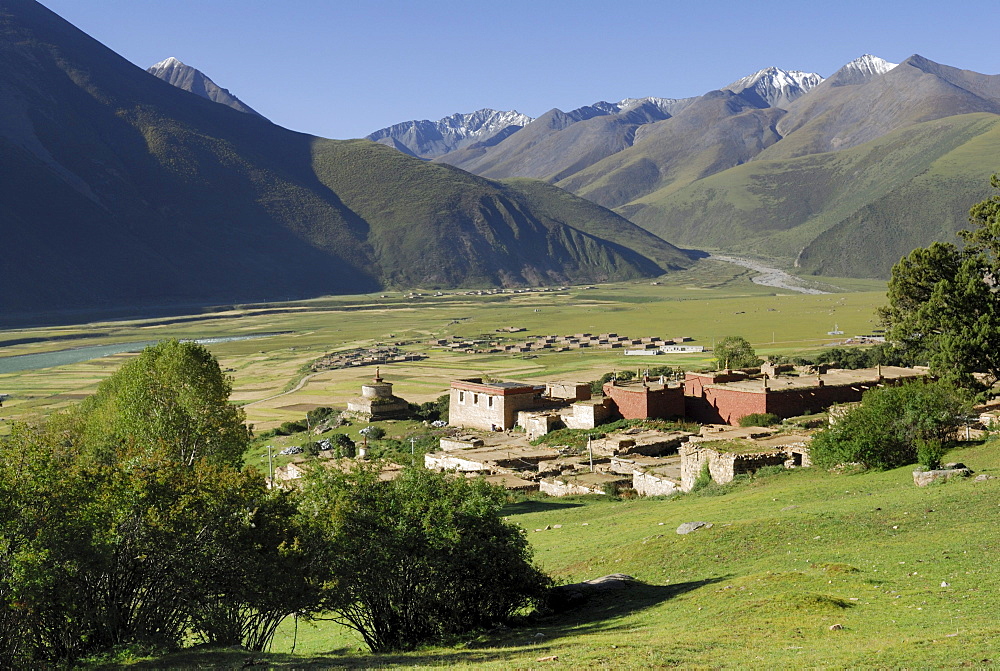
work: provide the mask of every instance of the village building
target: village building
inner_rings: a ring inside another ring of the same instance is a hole
[[[924,369],[882,366],[875,368],[855,370],[831,370],[810,375],[782,375],[774,371],[755,378],[745,371],[718,371],[706,373],[688,372],[684,380],[685,410],[684,415],[689,419],[703,423],[721,423],[737,425],[740,419],[751,414],[772,413],[781,419],[824,411],[834,404],[860,401],[864,391],[877,386],[900,383],[907,380],[925,377],[929,373]]]
[[[383,379],[380,375],[380,369],[377,367],[375,376],[370,383],[362,385],[362,395],[348,401],[347,406],[347,412],[364,419],[371,421],[401,417],[407,415],[409,407],[407,401],[393,395],[393,385]]]
[[[610,400],[610,406],[615,413],[625,419],[646,419],[653,418],[660,419],[679,418],[685,415],[685,390],[679,383],[669,383],[661,377],[654,382],[645,377],[640,380],[619,381],[615,379],[604,384],[603,391],[605,398]]]
[[[517,382],[484,382],[481,377],[452,381],[450,393],[449,412],[449,425],[495,431],[507,430],[523,424],[525,412],[551,413],[568,409],[572,403],[590,401],[591,394],[589,384],[576,382],[551,382],[544,385],[535,385]],[[591,406],[569,411],[570,416],[578,415],[580,419],[576,421],[571,419],[570,423],[580,427],[588,421],[603,421],[606,415]],[[550,427],[562,421],[556,417],[538,419],[534,425]]]

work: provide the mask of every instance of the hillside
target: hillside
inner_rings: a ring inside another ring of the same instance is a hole
[[[456,150],[437,159],[492,178],[524,176],[542,179],[615,211],[659,236],[685,246],[757,255],[797,265],[803,272],[840,276],[885,278],[894,262],[914,248],[939,240],[952,241],[954,231],[964,226],[969,206],[985,196],[990,175],[999,168],[987,133],[988,119],[1000,118],[1000,75],[986,75],[941,64],[915,54],[898,65],[868,54],[853,60],[825,79],[815,74],[768,68],[700,96],[648,107],[641,118],[604,103],[566,113],[554,109],[498,143]]]
[[[641,252],[573,228],[574,222],[616,217],[598,208],[577,206],[570,217],[547,205],[546,215],[535,214],[531,196],[452,168],[430,165],[370,141],[335,142],[289,131],[262,119],[184,92],[139,69],[35,2],[0,0],[0,219],[5,234],[0,307],[8,315],[42,310],[89,309],[258,301],[377,290],[390,284],[508,285],[632,278],[660,274],[664,270]]]
[[[288,654],[294,638],[291,622],[280,631],[266,662],[282,668],[370,668],[374,666],[442,664],[464,668],[535,668],[543,657],[545,668],[644,668],[664,666],[728,668],[979,667],[996,664],[998,581],[991,562],[1000,542],[994,523],[999,480],[957,481],[921,489],[913,486],[910,466],[882,473],[843,475],[808,469],[782,472],[671,499],[610,500],[597,498],[527,499],[508,507],[509,518],[525,528],[539,564],[561,581],[574,582],[618,572],[633,576],[641,583],[597,596],[576,610],[531,621],[513,629],[489,632],[461,646],[390,655],[365,655],[351,633],[327,623],[298,626],[295,654]],[[135,668],[236,664],[244,662],[247,653],[233,650],[196,650],[136,664]],[[953,451],[947,456],[995,478],[1000,472],[996,441]],[[674,533],[681,522],[708,521],[714,526],[684,536]]]
[[[621,208],[636,222],[655,233],[685,244],[778,257],[797,261],[804,271],[836,276],[887,276],[892,265],[916,246],[935,240],[955,240],[953,232],[965,226],[968,208],[989,194],[988,171],[1000,149],[1000,117],[990,114],[970,114],[916,124],[854,148],[779,161],[757,160],[705,178],[680,189],[662,189]]]

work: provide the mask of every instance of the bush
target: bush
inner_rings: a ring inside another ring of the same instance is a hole
[[[274,430],[275,435],[283,436],[287,436],[307,430],[307,426],[305,422],[299,421],[289,421],[281,424],[278,428]]]
[[[941,440],[933,439],[918,439],[917,444],[917,459],[919,464],[926,470],[934,470],[940,467],[944,455],[946,451],[945,447]]]
[[[306,413],[306,419],[307,425],[311,427],[316,425],[333,415],[334,411],[332,407],[318,407]]]
[[[370,425],[364,429],[362,429],[360,433],[367,436],[369,440],[379,440],[385,437],[387,431],[382,427],[374,425]]]
[[[829,468],[846,463],[858,463],[864,468],[885,470],[917,462],[919,444],[925,443],[924,451],[928,461],[934,461],[933,452],[943,450],[932,444],[943,445],[960,425],[960,416],[969,408],[969,401],[961,392],[945,382],[925,382],[915,381],[903,385],[872,389],[864,393],[862,402],[843,416],[832,426],[818,433],[810,445],[813,462],[822,467]]]
[[[356,444],[350,437],[345,434],[333,434],[329,437],[335,457],[348,457],[353,458],[356,454]]]
[[[377,467],[361,467],[349,473],[320,468],[310,474],[304,493],[303,517],[317,526],[331,551],[326,563],[332,576],[325,606],[345,625],[358,631],[372,651],[406,650],[509,620],[516,612],[539,601],[552,581],[531,563],[531,549],[523,529],[505,520],[500,511],[508,499],[504,491],[479,479],[457,478],[419,468],[406,468],[395,481],[380,481]]]
[[[780,418],[776,415],[772,413],[753,413],[742,417],[739,421],[740,427],[768,427],[776,425],[780,422]]]

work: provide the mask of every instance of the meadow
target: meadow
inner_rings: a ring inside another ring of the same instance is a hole
[[[343,406],[375,372],[368,366],[309,373],[308,365],[325,354],[383,343],[408,342],[401,350],[428,354],[425,360],[386,364],[381,371],[399,396],[417,404],[445,394],[452,379],[480,375],[528,381],[562,379],[591,380],[610,370],[665,364],[689,369],[709,366],[711,354],[626,357],[619,351],[588,349],[557,353],[469,355],[429,346],[428,340],[455,336],[500,338],[495,330],[514,325],[528,330],[508,336],[511,340],[550,334],[615,332],[631,336],[690,337],[707,348],[726,334],[748,337],[760,354],[814,352],[835,339],[825,334],[836,325],[848,335],[870,333],[877,325],[873,310],[885,301],[884,282],[825,279],[830,295],[798,295],[750,283],[746,269],[714,261],[702,261],[690,270],[648,281],[567,288],[563,291],[475,295],[427,290],[417,299],[400,292],[321,299],[274,305],[238,306],[178,317],[0,330],[0,357],[58,351],[71,348],[175,338],[203,338],[274,334],[264,338],[207,345],[234,378],[233,401],[242,405],[257,430],[267,430],[319,406]],[[0,374],[0,394],[10,394],[0,410],[0,433],[13,421],[35,419],[78,402],[95,390],[97,384],[134,353],[123,353],[74,364]]]

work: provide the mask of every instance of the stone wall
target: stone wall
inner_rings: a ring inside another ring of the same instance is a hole
[[[578,402],[571,406],[571,414],[563,414],[563,421],[568,428],[575,429],[592,429],[610,419],[613,413],[607,403],[585,402]]]
[[[633,474],[633,487],[640,496],[667,496],[681,491],[681,486],[678,482],[653,474],[636,471]]]
[[[698,443],[685,443],[680,447],[681,463],[681,489],[686,492],[691,491],[703,468],[703,464],[707,461],[712,480],[719,484],[730,483],[738,474],[752,474],[764,466],[788,466],[789,460],[795,465],[807,466],[811,464],[808,459],[808,449],[799,446],[748,453],[721,452]]]

